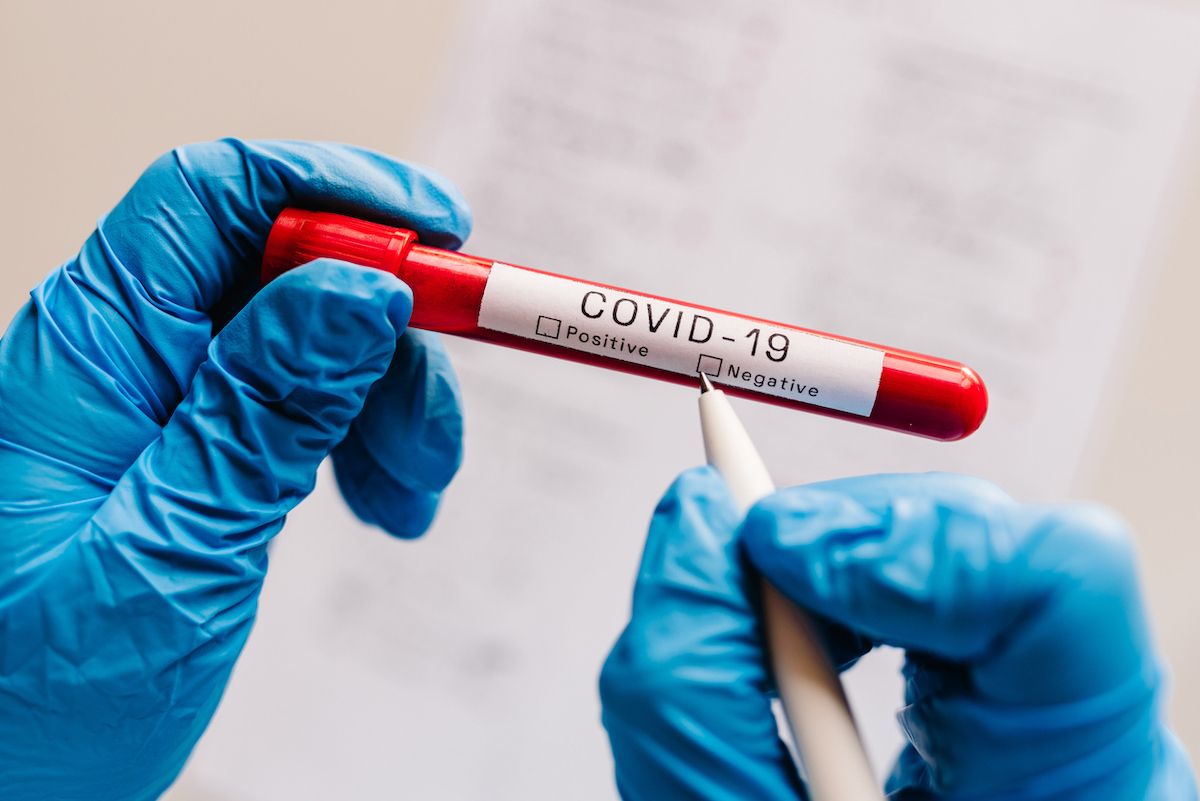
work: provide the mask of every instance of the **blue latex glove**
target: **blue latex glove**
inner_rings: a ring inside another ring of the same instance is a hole
[[[416,229],[426,243],[455,248],[468,235],[471,215],[459,193],[440,176],[376,153],[340,144],[226,141],[183,147],[157,160],[89,238],[80,253],[37,287],[0,342],[0,791],[3,799],[152,799],[170,785],[212,715],[252,625],[267,564],[266,544],[283,524],[284,515],[312,490],[319,462],[332,451],[340,487],[357,515],[401,537],[424,532],[460,459],[461,419],[457,382],[436,336],[408,331],[411,291],[395,277],[329,259],[310,263],[276,280],[232,316],[257,283],[261,252],[274,217],[290,203],[355,214]],[[233,319],[214,337],[214,316]]]
[[[634,595],[632,618],[605,665],[600,685],[619,787],[624,799],[797,799],[803,795],[769,710],[753,565],[787,596],[827,621],[835,660],[854,660],[853,638],[906,648],[907,705],[899,716],[910,741],[886,785],[892,799],[1183,801],[1196,798],[1196,783],[1186,755],[1161,718],[1161,681],[1139,596],[1133,547],[1121,523],[1110,512],[1088,505],[1022,505],[982,480],[945,474],[878,476],[848,479],[781,491],[757,504],[742,523],[725,484],[712,468],[685,472],[656,509]]]

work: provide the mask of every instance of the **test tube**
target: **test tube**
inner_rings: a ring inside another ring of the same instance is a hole
[[[988,400],[985,384],[972,369],[960,363],[652,295],[568,277],[420,244],[414,231],[331,213],[287,208],[276,218],[265,249],[261,275],[264,284],[286,271],[317,258],[330,257],[389,272],[407,283],[413,294],[412,327],[484,341],[554,357],[694,387],[700,373],[732,395],[937,440],[954,441],[974,433],[986,415]]]

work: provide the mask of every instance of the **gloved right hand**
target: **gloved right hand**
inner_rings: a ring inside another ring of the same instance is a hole
[[[757,571],[794,602],[825,620],[839,659],[854,660],[857,645],[888,644],[906,649],[907,704],[900,718],[909,740],[886,786],[893,801],[924,799],[987,801],[1195,801],[1197,784],[1186,754],[1162,720],[1160,675],[1140,599],[1130,538],[1114,515],[1093,505],[1022,505],[983,480],[945,474],[868,476],[787,489],[758,502],[742,523],[726,484],[711,467],[681,475],[655,511],[636,586],[631,620],[603,668],[601,691],[620,792],[626,801],[677,799],[795,801],[805,793],[771,719],[759,615]]]
[[[331,452],[342,492],[358,516],[404,538],[422,534],[460,460],[461,416],[456,380],[436,335],[405,330],[413,302],[409,288],[392,275],[331,260],[314,261],[275,280],[239,310],[257,286],[262,250],[275,215],[291,204],[349,213],[417,230],[425,243],[456,248],[470,231],[470,213],[457,189],[430,171],[361,148],[321,143],[224,141],[182,147],[155,162],[88,239],[81,252],[38,286],[0,342],[0,797],[6,801],[152,799],[170,784],[211,717],[252,625],[267,564],[266,547],[288,512],[313,489],[318,464]],[[214,322],[229,322],[214,338]]]

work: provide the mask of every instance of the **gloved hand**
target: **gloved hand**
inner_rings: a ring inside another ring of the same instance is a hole
[[[1091,505],[1022,505],[983,480],[944,474],[877,476],[841,480],[780,491],[757,504],[742,523],[724,481],[709,467],[686,472],[667,493],[655,512],[634,595],[632,618],[602,670],[601,693],[623,799],[798,799],[804,794],[771,718],[757,609],[756,568],[784,594],[824,620],[836,661],[854,661],[853,642],[892,644],[906,649],[907,705],[899,716],[909,740],[886,785],[892,799],[1183,801],[1196,798],[1196,784],[1187,756],[1161,717],[1161,679],[1141,605],[1130,538],[1112,514]]]
[[[379,154],[341,144],[224,141],[183,147],[158,159],[90,237],[79,254],[39,284],[0,342],[0,797],[6,799],[152,799],[171,783],[212,715],[252,624],[267,563],[266,547],[290,510],[312,490],[318,465],[331,450],[341,490],[358,516],[404,538],[422,534],[460,460],[461,417],[457,382],[436,336],[405,330],[411,309],[410,289],[388,274],[329,260],[316,261],[275,280],[233,316],[257,284],[262,248],[275,215],[290,204],[351,213],[415,229],[425,243],[456,248],[468,234],[471,216],[461,196],[443,177]],[[213,325],[233,317],[214,339]]]

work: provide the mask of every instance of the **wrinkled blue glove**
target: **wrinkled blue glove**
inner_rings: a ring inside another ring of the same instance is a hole
[[[686,472],[665,495],[654,516],[634,595],[632,618],[602,670],[601,693],[623,799],[796,800],[804,793],[771,719],[758,616],[755,568],[786,595],[824,620],[835,661],[850,662],[873,642],[906,648],[907,705],[899,716],[909,740],[886,785],[892,799],[1184,801],[1198,797],[1187,755],[1161,719],[1160,677],[1139,596],[1132,544],[1121,523],[1105,510],[1085,505],[1022,505],[983,480],[944,474],[861,477],[783,490],[758,503],[742,523],[725,483],[710,467]]]
[[[169,786],[209,720],[252,625],[267,564],[266,547],[288,512],[313,489],[318,465],[331,450],[341,490],[358,516],[404,538],[422,534],[460,460],[461,418],[457,382],[436,336],[405,330],[411,309],[411,291],[393,276],[331,260],[313,262],[278,278],[237,311],[257,285],[261,253],[274,217],[288,204],[352,213],[418,230],[424,243],[456,248],[470,231],[470,213],[458,192],[441,176],[372,152],[339,144],[226,141],[183,147],[157,160],[90,237],[79,254],[39,284],[0,342],[0,797],[6,799],[153,799]],[[214,321],[228,323],[214,338]]]

